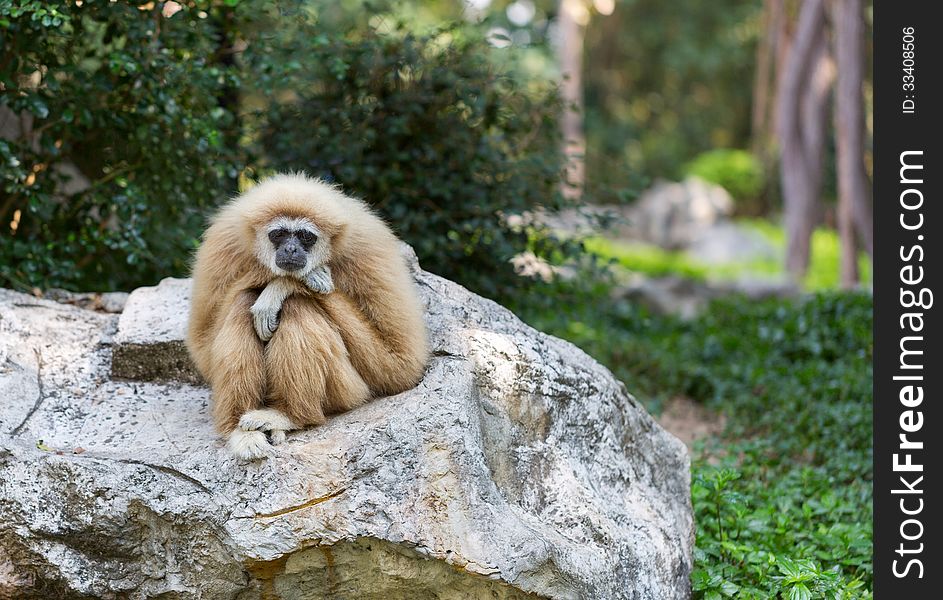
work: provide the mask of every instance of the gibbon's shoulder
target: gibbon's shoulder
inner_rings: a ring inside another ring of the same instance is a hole
[[[230,227],[246,227],[253,231],[279,216],[307,218],[324,231],[334,233],[351,226],[372,228],[378,226],[385,227],[381,220],[365,202],[342,193],[340,187],[300,173],[278,174],[264,179],[222,207],[213,222]]]

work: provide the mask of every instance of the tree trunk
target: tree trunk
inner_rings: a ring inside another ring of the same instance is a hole
[[[775,99],[777,67],[783,39],[782,32],[783,28],[784,4],[783,0],[764,0],[762,32],[757,46],[755,78],[754,82],[751,121],[751,148],[762,168],[765,180],[769,182],[775,180],[771,176],[776,164],[772,103],[771,98]],[[757,207],[764,213],[769,212],[772,202],[771,186],[767,183],[762,195],[762,206]]]
[[[791,277],[800,282],[809,265],[811,236],[820,216],[820,193],[828,103],[828,93],[834,73],[829,56],[825,32],[825,17],[824,0],[806,0],[801,7],[796,34],[785,63],[778,91],[777,106],[777,123],[781,152],[781,175],[787,238],[786,267]]]
[[[566,163],[566,178],[562,190],[564,197],[578,200],[582,195],[585,179],[585,156],[586,144],[583,126],[583,102],[582,67],[584,40],[584,25],[585,17],[588,13],[581,0],[560,0],[558,21],[560,36],[558,56],[561,72],[563,76],[561,91],[564,107],[561,123],[563,139],[563,150]]]
[[[835,116],[838,184],[838,225],[841,242],[841,286],[847,288],[855,286],[858,281],[855,235],[856,229],[862,245],[873,258],[873,212],[868,179],[863,162],[864,150],[864,100],[862,90],[864,74],[864,23],[862,0],[832,0],[832,19],[835,33],[834,43],[838,72],[835,100]]]
[[[756,69],[754,82],[751,121],[752,146],[754,154],[761,157],[766,155],[769,149],[770,127],[770,93],[774,87],[772,83],[773,63],[777,51],[780,26],[779,18],[781,18],[783,0],[764,0],[762,29],[763,33],[758,41],[756,56]]]

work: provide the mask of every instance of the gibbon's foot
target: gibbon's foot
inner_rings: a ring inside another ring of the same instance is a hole
[[[248,411],[239,420],[239,429],[248,432],[258,431],[266,433],[272,445],[278,445],[285,441],[286,432],[299,428],[287,415],[276,409],[269,408]]]
[[[239,458],[245,460],[253,460],[265,457],[269,455],[271,451],[271,447],[264,432],[260,431],[248,431],[238,428],[230,433],[227,445],[232,452]]]
[[[331,271],[329,266],[325,264],[315,268],[304,277],[304,283],[310,289],[318,293],[327,294],[334,291],[334,285]]]

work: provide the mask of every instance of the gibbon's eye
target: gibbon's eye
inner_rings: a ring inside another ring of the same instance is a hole
[[[299,240],[306,249],[309,248],[315,244],[318,238],[318,236],[312,232],[306,229],[301,229],[296,234]]]
[[[287,239],[289,232],[285,229],[280,228],[270,231],[268,235],[269,240],[274,244],[279,245]]]

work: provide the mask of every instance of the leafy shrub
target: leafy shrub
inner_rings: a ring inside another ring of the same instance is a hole
[[[69,1],[12,0],[0,3],[0,108],[5,134],[0,140],[0,237],[0,285],[20,288],[58,286],[86,289],[127,288],[185,271],[190,249],[203,224],[204,209],[231,192],[236,174],[231,148],[223,144],[234,128],[233,114],[225,107],[225,95],[234,82],[225,61],[217,58],[220,32],[217,3],[202,1],[166,19],[161,13],[161,3],[136,4],[103,0]],[[80,170],[81,176],[68,187],[66,169]]]
[[[0,99],[4,128],[0,143],[0,219],[9,242],[0,247],[0,284],[19,288],[59,286],[88,289],[127,288],[183,272],[209,209],[233,192],[242,156],[262,158],[249,175],[296,168],[337,182],[371,202],[417,250],[425,266],[490,296],[508,296],[520,282],[508,260],[526,249],[559,261],[576,247],[514,217],[532,209],[559,207],[560,155],[556,120],[560,106],[551,84],[516,80],[497,69],[487,42],[458,27],[426,36],[412,36],[399,29],[380,35],[361,19],[333,18],[331,3],[273,5],[257,1],[190,2],[170,18],[161,14],[162,3],[86,2],[20,0],[0,4]],[[241,106],[257,118],[235,120]],[[78,185],[67,186],[69,172],[79,172]],[[18,125],[11,134],[5,124],[12,118]]]
[[[765,185],[762,165],[751,153],[742,150],[728,149],[716,149],[701,154],[685,167],[687,174],[694,175],[724,188],[741,204],[755,201],[761,194]]]
[[[539,328],[573,341],[612,369],[634,391],[656,409],[662,399],[680,394],[702,401],[728,418],[725,436],[705,442],[695,451],[692,463],[692,493],[697,535],[692,582],[696,598],[855,598],[871,596],[872,482],[872,300],[869,294],[828,293],[791,301],[722,300],[693,322],[651,315],[627,303],[609,301],[609,287],[601,282],[592,287],[558,283],[546,292],[558,298],[553,311],[523,303],[514,306],[524,319]]]
[[[259,114],[261,150],[267,169],[304,171],[338,183],[379,210],[416,250],[423,267],[458,281],[485,295],[506,297],[521,283],[508,260],[527,249],[547,258],[567,247],[535,228],[516,225],[508,218],[539,207],[557,209],[563,202],[558,190],[561,166],[556,119],[560,108],[553,87],[526,85],[499,72],[487,56],[491,49],[481,39],[451,30],[420,37],[399,31],[383,34],[374,31],[331,38],[316,30],[301,38],[306,45],[277,48],[254,55],[259,62],[251,69],[262,74],[260,89],[268,98],[268,106]]]

